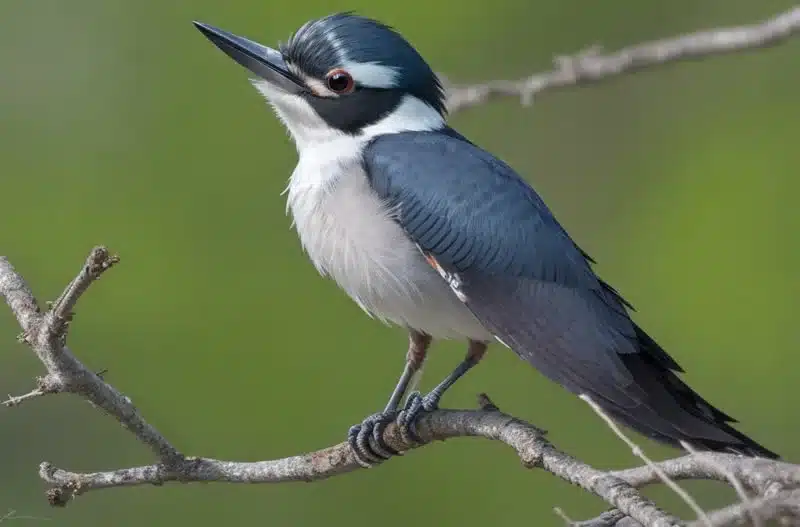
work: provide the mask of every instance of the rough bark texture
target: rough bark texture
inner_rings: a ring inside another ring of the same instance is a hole
[[[23,329],[21,339],[30,346],[48,371],[33,391],[23,396],[9,398],[4,404],[12,406],[37,396],[66,392],[83,396],[112,416],[152,450],[157,460],[155,464],[105,472],[77,473],[64,470],[45,462],[40,465],[39,475],[52,486],[47,495],[51,504],[64,506],[77,494],[104,488],[173,482],[279,483],[293,481],[316,481],[362,468],[345,442],[314,452],[286,458],[256,462],[238,462],[186,456],[143,419],[130,400],[84,366],[65,345],[73,309],[81,294],[118,260],[103,247],[93,249],[77,276],[47,312],[42,313],[27,284],[6,259],[0,256],[0,291]],[[654,483],[670,483],[686,479],[708,479],[737,484],[754,496],[724,509],[703,515],[698,522],[708,525],[736,525],[753,518],[800,517],[800,466],[770,460],[711,453],[695,453],[655,464],[648,460],[645,466],[614,472],[600,471],[562,452],[547,440],[541,429],[501,412],[485,395],[481,395],[477,410],[437,410],[424,415],[416,426],[423,443],[410,443],[393,423],[385,429],[384,438],[388,445],[401,452],[421,447],[433,441],[464,437],[480,437],[503,442],[515,450],[526,468],[545,470],[598,496],[615,508],[594,519],[576,525],[625,525],[666,526],[680,524],[681,520],[660,509],[636,489]],[[687,494],[687,502],[696,506]]]
[[[596,45],[572,56],[558,56],[554,58],[554,70],[536,73],[517,80],[493,80],[481,83],[465,85],[448,84],[448,109],[451,114],[469,107],[479,106],[497,98],[508,97],[518,97],[524,106],[530,104],[535,96],[548,91],[592,83],[668,63],[773,46],[786,40],[800,32],[800,6],[758,23],[750,25],[706,30],[629,46],[612,53],[604,54],[601,47]]]
[[[393,423],[383,431],[386,443],[400,452],[424,446],[432,441],[474,436],[503,442],[515,450],[526,468],[545,470],[602,498],[613,508],[594,519],[576,522],[563,517],[573,525],[586,527],[621,526],[664,526],[686,524],[646,499],[637,489],[655,483],[668,483],[698,514],[698,518],[687,525],[730,526],[787,518],[800,523],[800,466],[777,461],[724,454],[694,452],[678,458],[653,463],[609,421],[615,431],[644,462],[643,466],[617,471],[600,471],[566,454],[550,443],[539,428],[501,412],[485,395],[480,396],[480,410],[439,410],[423,415],[417,426],[422,444],[410,444]],[[19,339],[29,345],[47,370],[30,393],[6,399],[5,406],[15,406],[42,395],[71,392],[85,398],[117,420],[153,452],[156,461],[153,465],[125,468],[109,472],[77,473],[59,469],[46,462],[41,464],[39,474],[52,487],[47,494],[50,504],[64,506],[75,496],[95,489],[173,482],[279,483],[293,481],[316,481],[362,468],[345,442],[318,451],[281,459],[253,462],[239,462],[185,456],[141,416],[131,400],[86,367],[65,345],[74,307],[93,282],[119,261],[103,247],[93,249],[77,276],[47,311],[42,311],[24,280],[7,260],[0,256],[0,292],[23,329]],[[800,6],[756,25],[710,30],[632,46],[604,56],[596,48],[573,57],[557,58],[555,69],[515,81],[494,81],[468,86],[449,86],[448,107],[451,112],[485,103],[499,96],[518,96],[526,103],[543,91],[591,82],[669,62],[774,45],[800,32]],[[704,512],[675,482],[688,479],[716,480],[735,487],[741,501],[718,511]],[[591,401],[587,400],[604,420],[608,418]]]

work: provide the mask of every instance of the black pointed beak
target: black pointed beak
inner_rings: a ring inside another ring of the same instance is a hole
[[[305,86],[301,80],[289,70],[281,55],[278,51],[255,42],[203,23],[195,21],[194,25],[214,44],[237,62],[261,78],[290,93],[296,93],[306,90]]]

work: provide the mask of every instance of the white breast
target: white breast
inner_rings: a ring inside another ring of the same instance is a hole
[[[437,338],[469,338],[488,341],[492,337],[457,298],[443,278],[427,264],[419,250],[391,218],[391,212],[371,189],[360,161],[361,144],[354,138],[344,136],[302,151],[288,189],[288,205],[303,246],[320,273],[330,276],[368,313],[385,321],[423,331]]]

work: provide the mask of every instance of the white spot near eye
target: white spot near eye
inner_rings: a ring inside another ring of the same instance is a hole
[[[395,87],[399,73],[396,68],[371,62],[369,63],[346,62],[340,66],[351,75],[359,84],[367,87],[380,88],[391,88]]]
[[[335,97],[338,95],[328,89],[326,85],[321,81],[307,76],[303,76],[304,81],[314,94],[321,97]]]

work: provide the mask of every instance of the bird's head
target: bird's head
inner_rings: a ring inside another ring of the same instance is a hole
[[[371,19],[348,13],[339,13],[305,23],[286,43],[276,50],[205,24],[195,22],[196,27],[219,48],[258,77],[252,81],[257,89],[266,96],[299,144],[320,141],[342,134],[357,135],[381,127],[381,133],[438,128],[443,124],[445,112],[444,93],[438,78],[418,52],[399,34],[390,27]]]

